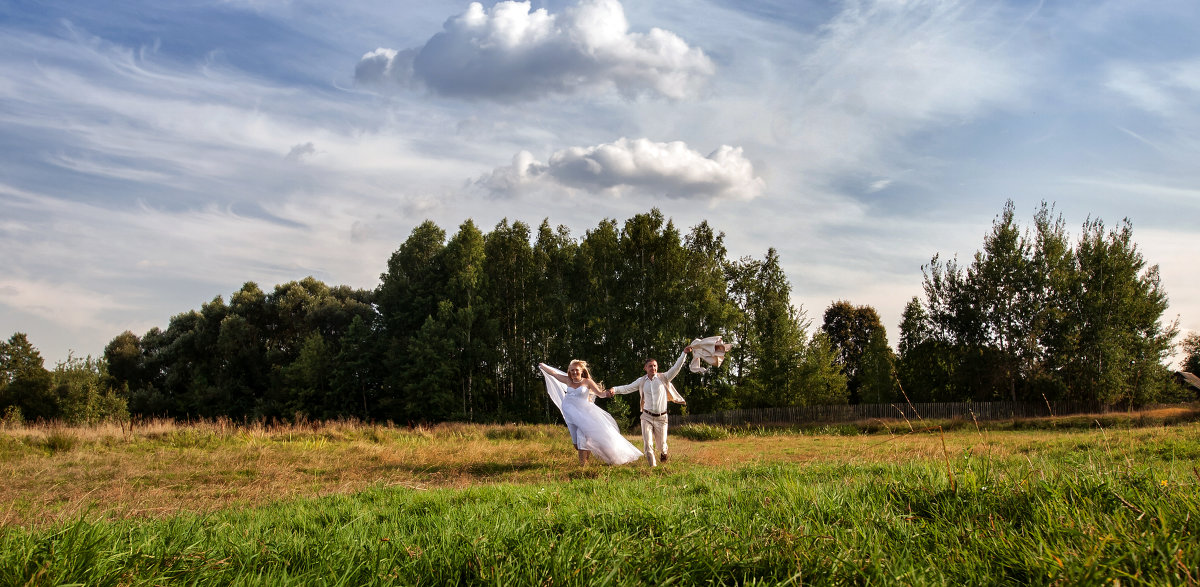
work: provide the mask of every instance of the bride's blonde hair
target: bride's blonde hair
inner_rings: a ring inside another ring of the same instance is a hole
[[[568,366],[567,372],[569,373],[570,369],[576,365],[579,365],[581,370],[581,379],[592,379],[587,361],[577,359],[573,359]],[[604,387],[603,382],[596,381],[597,385],[603,389]]]

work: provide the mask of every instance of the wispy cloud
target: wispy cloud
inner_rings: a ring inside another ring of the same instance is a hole
[[[111,6],[85,2],[15,5],[0,29],[0,323],[24,329],[50,328],[61,340],[45,346],[53,357],[69,346],[94,352],[125,327],[138,331],[253,279],[265,287],[308,275],[356,287],[373,287],[389,253],[425,218],[451,229],[469,217],[483,228],[504,219],[567,224],[577,235],[603,217],[626,218],[657,205],[681,227],[706,218],[724,230],[733,256],[780,250],[797,295],[815,313],[834,298],[873,304],[892,328],[907,298],[919,293],[919,267],[934,253],[970,255],[1006,197],[1027,211],[1043,198],[1059,202],[1069,219],[1132,217],[1186,322],[1198,315],[1186,245],[1197,238],[1187,212],[1196,209],[1200,126],[1200,65],[1194,43],[1195,0],[997,3],[973,0],[693,1],[560,0],[537,2],[233,1],[194,5],[132,0]]]
[[[1138,109],[1162,118],[1171,120],[1173,125],[1185,124],[1193,129],[1200,124],[1200,110],[1196,106],[1200,101],[1200,57],[1169,62],[1139,63],[1123,60],[1111,63],[1107,69],[1105,83],[1106,88],[1126,100]]]
[[[655,27],[645,33],[631,32],[622,4],[617,0],[584,0],[556,15],[543,8],[533,10],[530,2],[501,1],[489,10],[473,1],[465,12],[447,20],[442,30],[420,47],[401,50],[381,48],[366,53],[357,66],[355,76],[359,84],[381,88],[408,88],[420,84],[441,95],[477,99],[512,100],[537,97],[549,93],[573,93],[583,89],[610,86],[629,96],[651,93],[675,99],[692,95],[714,72],[714,65],[701,49],[692,47],[675,33]]]
[[[891,175],[912,160],[911,145],[906,142],[913,134],[958,125],[1000,109],[1017,107],[1025,100],[1024,91],[1033,80],[1036,64],[1017,51],[994,51],[996,46],[1005,43],[1016,23],[991,9],[964,2],[915,1],[911,2],[852,2],[818,32],[811,50],[793,65],[794,82],[788,87],[793,98],[776,117],[784,123],[772,129],[782,145],[796,152],[796,171],[822,182],[845,173]]]

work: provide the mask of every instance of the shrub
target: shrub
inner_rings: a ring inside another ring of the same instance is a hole
[[[545,437],[545,432],[537,427],[531,426],[525,426],[519,425],[506,425],[487,429],[485,433],[486,438],[493,440],[527,440]]]
[[[24,424],[24,419],[21,411],[19,407],[15,405],[10,405],[5,408],[3,416],[0,420],[0,427],[5,428],[18,428]]]
[[[693,424],[683,426],[673,431],[677,435],[690,440],[699,441],[723,440],[730,436],[729,432],[725,427],[703,424]]]
[[[52,454],[59,452],[69,451],[74,448],[78,441],[75,435],[62,430],[54,430],[49,432],[43,442],[43,446]]]

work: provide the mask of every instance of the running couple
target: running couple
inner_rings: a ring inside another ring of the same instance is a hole
[[[657,361],[652,358],[645,361],[643,367],[646,374],[629,384],[606,389],[592,378],[585,361],[572,360],[565,373],[542,363],[538,366],[544,373],[548,393],[563,415],[581,464],[586,464],[592,453],[609,465],[627,464],[644,455],[651,468],[668,459],[667,429],[668,425],[667,402],[687,403],[671,383],[681,368],[688,352],[696,354],[691,370],[703,373],[699,365],[700,357],[717,366],[730,344],[719,343],[719,337],[709,337],[717,340],[715,348],[709,339],[700,339],[687,346],[669,370],[664,373],[659,373]],[[605,398],[636,391],[640,394],[640,416],[643,447],[641,452],[623,437],[613,417],[594,403],[595,396]]]

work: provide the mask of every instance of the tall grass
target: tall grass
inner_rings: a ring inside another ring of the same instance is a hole
[[[1200,578],[1200,426],[1187,424],[1169,428],[1045,432],[972,430],[938,434],[852,436],[774,435],[674,441],[669,466],[578,467],[556,428],[517,432],[501,427],[458,427],[418,431],[394,430],[385,444],[402,446],[425,467],[461,468],[475,480],[464,486],[370,484],[360,490],[317,496],[282,497],[260,506],[153,517],[105,517],[86,512],[48,525],[8,525],[0,529],[0,584],[196,585],[547,584],[845,584],[1195,584]],[[531,470],[511,479],[473,470],[494,457],[488,445],[524,455]],[[366,441],[329,439],[311,451],[336,452],[340,444],[364,448]],[[447,441],[473,456],[462,462],[438,447]],[[40,455],[40,463],[59,462],[65,455]],[[552,452],[528,457],[548,446]]]
[[[378,487],[356,494],[290,501],[255,510],[179,516],[160,521],[71,522],[52,530],[29,532],[10,528],[0,536],[0,584],[26,584],[148,585],[175,582],[218,585],[297,584],[569,584],[767,583],[1042,584],[1188,584],[1200,566],[1200,509],[1194,480],[1179,478],[1176,471],[1070,468],[1046,459],[1000,466],[967,455],[954,463],[965,474],[957,491],[951,490],[940,467],[924,464],[882,464],[803,467],[789,463],[639,476],[627,468],[599,478],[538,485],[499,485],[427,492]]]

